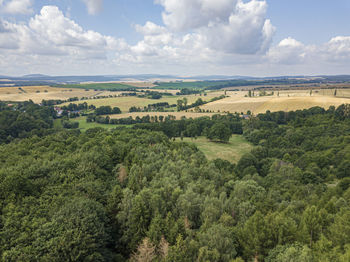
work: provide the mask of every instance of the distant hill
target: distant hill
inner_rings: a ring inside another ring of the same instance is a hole
[[[30,74],[18,77],[0,76],[0,86],[1,84],[5,85],[5,81],[1,81],[6,79],[6,84],[11,84],[15,86],[42,85],[65,84],[76,84],[90,82],[98,82],[133,81],[158,81],[162,82],[173,81],[186,81],[190,80],[197,81],[236,81],[240,83],[244,83],[250,85],[255,81],[260,81],[266,83],[270,80],[274,82],[293,83],[335,83],[350,82],[350,75],[336,75],[330,76],[326,75],[312,76],[286,76],[264,77],[237,76],[218,75],[196,76],[182,76],[170,75],[148,74],[126,75],[106,75],[84,76],[52,76],[40,74]]]

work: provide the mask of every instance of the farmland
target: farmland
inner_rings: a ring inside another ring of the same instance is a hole
[[[174,116],[175,116],[176,120],[180,120],[182,117],[191,118],[195,118],[207,116],[211,117],[213,115],[217,113],[201,113],[187,112],[181,111],[183,112],[137,112],[120,114],[110,115],[110,118],[113,119],[118,119],[132,117],[134,120],[137,116],[141,118],[148,115],[152,117],[153,116],[163,116],[165,117],[169,115]]]
[[[74,89],[62,88],[46,86],[27,86],[25,87],[0,87],[0,101],[26,101],[31,100],[36,103],[40,103],[43,99],[46,100],[66,100],[73,97],[79,97],[77,98],[86,97],[90,97],[98,95],[105,96],[112,95],[116,95],[121,94],[117,92],[101,91],[96,91],[92,90],[86,91],[82,89]]]
[[[70,84],[60,85],[57,87],[67,88],[86,89],[91,90],[89,89],[98,90],[111,90],[115,91],[122,90],[135,89],[137,86],[130,84],[124,83],[126,82],[121,83],[117,82],[110,82],[108,83],[90,83],[74,84]],[[142,88],[146,87],[145,85],[141,85]]]
[[[241,156],[248,152],[252,149],[252,145],[244,139],[244,137],[240,135],[233,135],[230,139],[228,143],[224,143],[210,142],[207,138],[203,137],[199,137],[196,139],[192,139],[187,137],[183,138],[183,142],[186,142],[194,144],[204,153],[208,160],[212,160],[218,158],[224,159],[233,163],[237,163]],[[176,141],[181,141],[178,137]]]
[[[224,90],[207,92],[206,96],[193,95],[181,96],[175,96],[176,89],[163,89],[158,92],[171,92],[174,96],[164,96],[160,99],[151,99],[132,96],[118,97],[123,91],[116,91],[100,90],[96,91],[91,88],[97,85],[101,85],[106,87],[115,86],[120,88],[133,85],[140,91],[150,90],[145,88],[150,82],[124,82],[122,83],[82,84],[80,88],[66,88],[45,86],[3,87],[0,88],[0,101],[24,101],[31,100],[39,104],[43,99],[48,100],[66,100],[73,97],[88,97],[91,99],[85,100],[89,105],[119,107],[123,113],[128,113],[130,107],[134,106],[142,108],[150,104],[164,102],[171,104],[176,104],[179,99],[187,98],[189,104],[193,103],[199,98],[208,101],[214,97],[224,94]],[[227,98],[206,104],[200,107],[205,111],[216,112],[235,112],[244,113],[250,111],[255,114],[266,112],[266,110],[275,111],[286,111],[310,108],[314,106],[320,106],[326,108],[332,105],[339,106],[340,104],[349,103],[350,99],[350,89],[337,89],[336,98],[334,95],[335,89],[313,89],[310,97],[310,90],[300,89],[296,90],[274,90],[274,95],[270,96],[257,96],[260,91],[255,89],[255,97],[248,97],[248,91],[238,91],[226,90]],[[184,86],[193,88],[197,82],[181,82]],[[181,116],[193,117],[192,112],[183,112]],[[114,96],[109,98],[105,98],[93,99],[98,96],[103,97]],[[82,101],[76,101],[73,103],[82,103]],[[288,89],[287,85],[281,88]],[[272,91],[266,91],[270,95]],[[123,114],[123,117],[130,117]],[[171,111],[176,109],[174,106]],[[170,84],[178,84],[175,82]],[[74,87],[78,85],[70,85]],[[88,86],[90,88],[84,89]]]
[[[248,110],[255,114],[259,113],[263,113],[268,110],[273,111],[287,111],[310,108],[314,106],[318,106],[326,108],[330,106],[337,106],[348,103],[350,102],[350,90],[346,89],[339,89],[337,92],[337,97],[334,96],[334,90],[314,90],[311,95],[309,90],[293,90],[274,92],[274,96],[265,96],[247,97],[247,91],[228,91],[227,94],[230,97],[201,106],[202,109],[217,112],[247,112]]]
[[[104,106],[119,107],[122,112],[128,112],[130,107],[134,106],[143,108],[145,106],[156,103],[167,102],[171,105],[172,104],[176,104],[178,99],[182,99],[186,97],[188,101],[188,105],[194,102],[199,98],[203,98],[203,101],[207,101],[214,97],[219,96],[223,94],[223,92],[211,92],[204,96],[195,95],[181,96],[165,96],[160,99],[152,99],[136,97],[132,96],[124,97],[109,98],[95,99],[85,100],[89,105],[91,104],[97,106],[95,107]],[[81,103],[81,101],[77,101],[73,103]],[[70,103],[65,103],[68,104]]]

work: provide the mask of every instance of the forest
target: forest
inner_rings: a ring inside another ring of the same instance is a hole
[[[350,262],[350,105],[344,105],[326,110],[320,107],[290,112],[267,112],[245,120],[233,115],[175,121],[170,119],[155,123],[140,123],[131,128],[118,127],[113,130],[95,128],[82,132],[78,129],[55,129],[53,123],[55,116],[52,106],[39,106],[29,102],[10,105],[0,103],[0,261],[125,261],[142,262],[210,261],[227,262],[260,261],[272,262],[287,261],[327,261]],[[194,145],[170,139],[177,136],[215,135],[217,129],[242,135],[255,146],[235,164],[221,159],[209,161]]]

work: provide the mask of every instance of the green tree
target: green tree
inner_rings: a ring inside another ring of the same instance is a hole
[[[322,226],[322,219],[320,213],[316,207],[317,206],[310,206],[305,209],[305,210],[302,215],[301,224],[302,231],[301,232],[302,236],[301,236],[305,243],[306,241],[304,240],[308,240],[310,248],[312,247],[313,242],[317,240],[321,232]]]
[[[183,100],[179,99],[177,101],[177,111],[181,111],[183,108]]]
[[[207,138],[213,141],[215,141],[228,142],[231,136],[232,136],[232,132],[231,131],[224,123],[218,122],[219,123],[215,123],[209,130],[207,134]]]
[[[33,245],[37,251],[37,257],[47,261],[108,261],[111,257],[106,247],[108,244],[108,236],[109,230],[106,226],[107,219],[102,205],[92,200],[81,198],[76,198],[65,205],[53,216],[52,221],[42,225],[41,229],[36,233]]]
[[[243,248],[245,257],[249,260],[253,258],[256,262],[267,253],[267,242],[269,238],[265,221],[263,215],[258,210],[253,216],[249,218],[242,229],[240,233],[240,243]]]

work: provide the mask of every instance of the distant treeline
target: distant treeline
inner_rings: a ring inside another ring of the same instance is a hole
[[[181,89],[202,90],[216,90],[229,87],[249,86],[262,85],[275,85],[308,84],[326,82],[321,79],[300,79],[294,78],[296,79],[284,78],[279,78],[277,79],[248,80],[237,79],[233,80],[223,80],[201,81],[185,82],[181,81],[171,82],[153,82],[157,86],[153,88],[162,89],[178,89],[183,90]]]
[[[167,102],[159,102],[161,103],[149,104],[148,106],[142,107],[144,108],[134,106],[130,107],[129,112],[151,112],[155,111],[160,112],[164,112],[166,108],[172,108],[176,107],[176,104],[171,104],[171,105]]]

